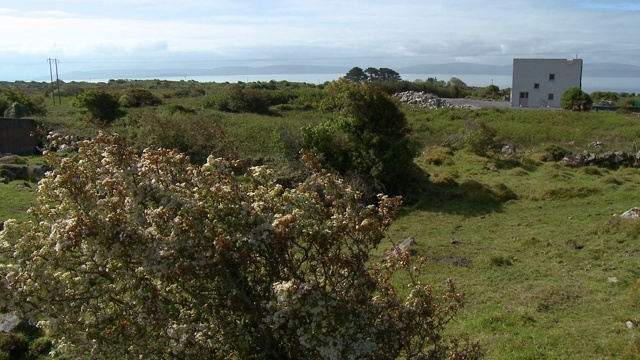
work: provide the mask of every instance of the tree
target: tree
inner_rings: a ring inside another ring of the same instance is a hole
[[[380,72],[379,69],[373,67],[369,67],[365,70],[364,70],[368,77],[369,81],[375,81],[379,79]]]
[[[401,77],[399,73],[389,68],[382,68],[378,69],[373,67],[370,67],[363,71],[367,76],[369,81],[387,82],[390,81],[401,81]]]
[[[500,88],[497,86],[492,84],[484,88],[484,95],[486,98],[495,99],[500,95]]]
[[[454,87],[465,88],[467,87],[467,84],[458,78],[454,77],[453,77],[448,81],[447,85],[450,87]]]
[[[379,71],[379,81],[384,81],[382,82],[391,81],[402,81],[401,77],[399,73],[389,68],[380,68]]]
[[[81,142],[77,156],[65,158],[41,181],[38,205],[31,209],[32,220],[19,223],[9,219],[0,233],[2,305],[33,318],[57,339],[57,351],[81,358],[277,359],[378,358],[472,358],[478,355],[477,345],[458,346],[458,340],[446,341],[441,331],[465,302],[450,280],[442,298],[418,282],[420,265],[404,252],[380,262],[371,258],[372,252],[379,246],[400,205],[400,199],[380,195],[378,205],[363,205],[360,194],[306,156],[311,176],[297,186],[286,189],[276,183],[272,171],[265,167],[251,168],[242,180],[234,174],[234,164],[211,157],[204,166],[193,166],[177,151],[147,149],[141,154],[126,146],[121,138],[99,134],[95,140]],[[407,271],[411,292],[403,298],[390,281],[397,271]]]
[[[593,103],[592,99],[588,94],[584,92],[578,87],[571,87],[562,94],[560,101],[560,104],[563,109],[574,110],[580,110],[585,111],[590,109]]]
[[[74,106],[84,108],[88,111],[92,120],[100,121],[106,124],[116,119],[120,113],[120,108],[119,97],[114,93],[101,90],[87,90],[77,95],[74,102]]]
[[[345,79],[351,82],[360,82],[367,81],[369,77],[364,71],[362,68],[358,67],[353,67],[353,68],[349,70],[345,76]]]
[[[403,186],[408,185],[415,169],[413,159],[417,152],[409,137],[411,130],[405,117],[395,101],[376,86],[369,83],[351,83],[345,80],[339,80],[327,86],[327,97],[324,101],[324,108],[333,112],[337,118],[329,119],[319,126],[306,128],[303,135],[307,146],[328,159],[328,164],[345,176],[353,172],[368,183],[381,184],[386,191],[393,194],[402,193]]]

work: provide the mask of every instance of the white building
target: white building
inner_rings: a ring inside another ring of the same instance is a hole
[[[574,86],[581,88],[582,72],[582,59],[514,59],[513,64],[511,103],[511,107],[543,107],[560,108],[560,99],[563,93],[569,88]]]

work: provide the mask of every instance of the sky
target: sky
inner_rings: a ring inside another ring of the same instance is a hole
[[[49,77],[48,59],[58,59],[60,72],[112,69],[161,68],[213,68],[222,66],[311,65],[328,65],[395,68],[412,65],[457,62],[510,65],[515,57],[582,58],[586,62],[610,62],[640,66],[640,1],[596,0],[446,0],[153,0],[1,0],[0,5],[0,81],[36,80]]]

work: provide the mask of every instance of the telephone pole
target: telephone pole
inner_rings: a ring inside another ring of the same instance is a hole
[[[59,61],[56,57],[55,59],[48,58],[47,60],[49,64],[50,71],[51,85],[52,97],[53,105],[55,105],[56,104],[55,99],[55,92],[53,80],[53,78],[52,61],[55,65],[56,75],[56,79],[58,94],[59,104],[61,105],[60,87],[59,84],[58,68],[57,63],[58,65]]]
[[[53,60],[54,59],[48,58],[47,60],[49,64],[50,71],[51,85],[52,97],[53,105],[55,105],[55,98],[53,80],[52,70],[52,66],[51,64]]]
[[[57,85],[58,95],[59,105],[61,105],[61,98],[59,82],[58,72],[58,68],[57,64],[59,63],[58,58],[54,59],[55,63],[56,77],[56,81]],[[55,104],[55,99],[54,102]]]

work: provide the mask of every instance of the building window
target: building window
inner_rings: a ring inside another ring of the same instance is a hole
[[[534,83],[534,89],[539,89],[540,88],[540,84],[538,83]]]
[[[553,93],[549,93],[548,95],[548,99],[549,101],[553,101],[554,99],[554,95]]]
[[[555,74],[551,73],[553,74],[549,74],[549,81],[554,81],[555,79]]]

